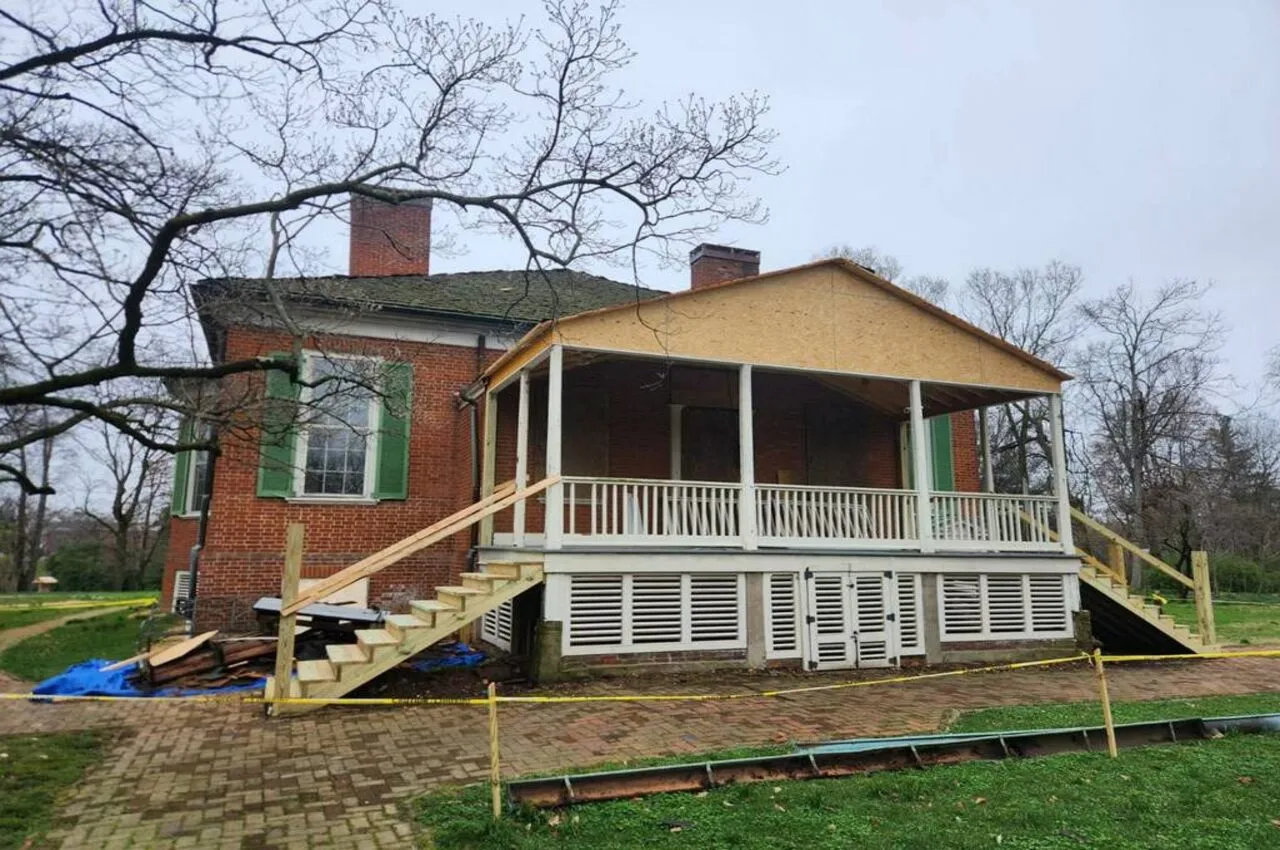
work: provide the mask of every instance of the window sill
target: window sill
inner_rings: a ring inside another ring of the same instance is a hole
[[[372,497],[340,496],[295,496],[286,498],[287,502],[292,504],[313,505],[343,505],[370,506],[379,504],[380,500]]]

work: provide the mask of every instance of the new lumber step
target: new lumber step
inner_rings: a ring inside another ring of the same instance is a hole
[[[396,635],[402,640],[407,639],[414,630],[430,628],[434,625],[434,611],[430,616],[430,620],[411,614],[395,614],[389,615],[383,620],[387,630]]]
[[[378,647],[399,646],[400,639],[387,629],[371,629],[369,630],[357,630],[355,634],[358,645],[366,650],[371,657]]]
[[[477,572],[462,572],[460,576],[463,586],[480,590],[484,592],[490,592],[496,587],[500,587],[513,579],[491,573]]]
[[[410,602],[410,607],[418,617],[428,623],[430,627],[435,627],[438,623],[437,615],[454,613],[458,613],[462,606],[439,600],[414,600]]]
[[[484,596],[488,595],[488,591],[479,590],[474,588],[461,586],[437,586],[436,589],[439,600],[447,603],[460,610],[466,610],[466,600],[471,597]]]
[[[329,661],[321,659],[322,660],[306,660],[297,662],[297,679],[300,683],[323,682],[332,682],[338,679],[337,672]]]
[[[337,669],[340,677],[340,668],[343,666],[366,663],[371,659],[363,648],[356,644],[328,644],[325,649],[331,664]]]
[[[481,568],[484,572],[511,579],[517,579],[527,577],[531,571],[542,565],[536,563],[516,562],[490,562],[481,564]]]

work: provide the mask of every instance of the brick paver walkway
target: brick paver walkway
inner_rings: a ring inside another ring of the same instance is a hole
[[[256,707],[150,703],[38,705],[0,702],[0,734],[92,728],[118,730],[108,758],[90,772],[61,805],[62,826],[50,836],[52,845],[68,848],[200,848],[413,847],[413,830],[404,804],[414,796],[443,783],[477,780],[486,776],[486,724],[484,708],[437,706],[366,709],[332,708],[298,718],[267,720]],[[974,675],[895,686],[863,688],[727,702],[507,705],[500,710],[504,771],[510,776],[662,754],[689,753],[782,741],[889,734],[937,729],[952,711],[998,705],[1094,699],[1096,684],[1085,666]],[[1109,673],[1114,700],[1274,691],[1280,694],[1280,659],[1239,659],[1112,667]],[[682,689],[662,681],[592,682],[574,691],[595,694]],[[777,687],[775,679],[745,675],[718,680],[716,686],[736,691]],[[791,677],[781,684],[813,684],[825,677]]]

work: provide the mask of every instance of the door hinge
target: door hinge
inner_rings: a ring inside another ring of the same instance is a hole
[[[884,571],[884,577],[887,578],[893,578],[893,574],[894,575],[892,571]]]
[[[812,624],[816,623],[816,615],[806,615],[806,624]]]
[[[896,612],[890,612],[886,614],[886,622],[896,622],[897,618]]]
[[[813,670],[817,668],[818,662],[815,660],[810,660],[808,663],[808,669]]]
[[[805,568],[803,574],[803,578],[806,580],[811,580],[813,576],[813,572],[811,568]]]
[[[898,666],[900,660],[896,657],[891,657],[887,659],[887,663],[891,666]]]

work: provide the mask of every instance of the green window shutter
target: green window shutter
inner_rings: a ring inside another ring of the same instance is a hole
[[[260,497],[285,498],[293,495],[294,467],[294,454],[296,439],[296,403],[300,386],[292,381],[287,373],[277,370],[268,370],[265,379],[265,401],[263,413],[257,493]],[[274,358],[287,358],[289,354],[276,352],[269,355]]]
[[[173,487],[171,497],[171,514],[176,515],[185,515],[188,511],[187,498],[190,472],[194,453],[189,451],[177,452],[174,461],[174,470]],[[185,443],[190,441],[194,432],[190,419],[184,419],[180,426],[178,434],[178,443]]]
[[[951,491],[955,489],[954,461],[952,447],[952,421],[949,415],[933,417],[930,421],[931,450],[933,473],[933,489],[940,491]]]
[[[409,461],[409,439],[412,383],[412,364],[400,362],[388,362],[383,365],[381,380],[381,398],[379,406],[379,429],[377,439],[377,459],[373,492],[374,498],[386,500],[404,500],[407,496]]]

